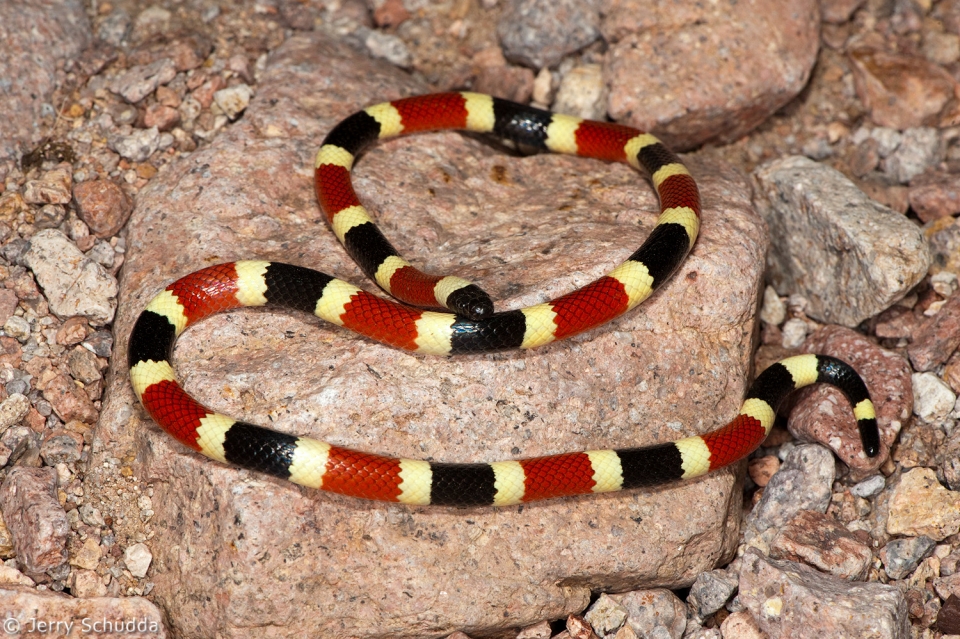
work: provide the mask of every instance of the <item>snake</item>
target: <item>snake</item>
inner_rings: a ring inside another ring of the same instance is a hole
[[[729,423],[710,432],[652,446],[570,452],[532,458],[481,463],[454,463],[400,458],[353,449],[240,421],[207,408],[181,388],[171,361],[175,342],[184,329],[217,312],[246,307],[272,306],[302,311],[381,343],[415,353],[440,356],[535,348],[599,327],[642,303],[677,270],[695,243],[700,227],[701,205],[697,182],[678,157],[653,135],[624,125],[574,117],[472,92],[449,92],[403,98],[371,106],[346,117],[330,130],[316,154],[314,180],[320,208],[334,234],[363,272],[397,302],[305,266],[261,260],[244,260],[210,266],[179,278],[150,300],[137,319],[127,342],[130,385],[152,420],[183,445],[214,460],[289,480],[297,484],[358,498],[420,506],[433,505],[460,507],[505,506],[553,498],[648,487],[694,478],[742,460],[759,447],[771,429],[783,400],[793,391],[819,382],[837,387],[851,404],[865,455],[877,456],[880,446],[875,410],[863,379],[851,366],[834,357],[813,354],[790,357],[768,367],[752,383],[737,415]],[[554,152],[628,164],[647,176],[659,197],[658,221],[640,247],[605,276],[553,300],[516,310],[496,311],[489,295],[465,278],[424,274],[400,256],[376,225],[351,185],[351,170],[359,154],[379,140],[437,130],[459,130],[483,135],[518,150]]]

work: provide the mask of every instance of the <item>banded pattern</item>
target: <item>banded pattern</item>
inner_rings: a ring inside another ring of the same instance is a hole
[[[373,139],[421,130],[451,127],[490,132],[523,145],[629,163],[650,172],[661,201],[661,217],[648,238],[634,254],[605,277],[551,302],[504,313],[476,313],[474,318],[404,306],[375,296],[346,282],[310,269],[276,262],[242,261],[208,267],[177,280],[148,303],[130,335],[128,357],[132,387],[152,418],[178,441],[216,460],[275,475],[303,485],[361,498],[420,504],[468,506],[513,504],[549,498],[640,487],[695,477],[742,459],[758,446],[771,428],[778,406],[792,390],[820,382],[836,385],[852,403],[865,451],[872,457],[880,451],[873,406],[861,378],[847,365],[830,357],[810,355],[790,358],[767,369],[753,384],[737,418],[712,433],[650,447],[579,452],[523,460],[473,464],[450,464],[384,457],[278,432],[212,412],[191,398],[178,384],[170,359],[175,340],[188,326],[216,312],[247,306],[271,305],[305,311],[370,338],[409,351],[439,355],[535,347],[596,327],[640,303],[675,270],[697,238],[700,208],[696,185],[683,165],[653,137],[630,128],[556,115],[477,94],[443,94],[407,99],[372,107],[345,120],[327,137],[317,159],[317,191],[334,231],[359,262],[386,289],[396,294],[408,265],[393,268],[400,256],[384,254],[387,244],[365,214],[350,186],[349,171],[356,153]],[[466,289],[435,277],[432,301],[422,294],[415,300],[432,307]]]
[[[338,239],[368,277],[399,301],[420,307],[448,309],[471,320],[491,316],[494,306],[488,295],[472,283],[454,276],[441,277],[424,274],[402,258],[375,225],[352,187],[349,173],[358,154],[374,141],[428,130],[459,129],[489,135],[512,144],[534,149],[628,163],[649,173],[660,198],[661,211],[654,237],[606,278],[592,284],[593,289],[575,294],[561,302],[561,324],[569,314],[575,327],[588,316],[602,323],[638,304],[677,267],[696,240],[699,228],[700,202],[696,184],[678,158],[651,135],[629,127],[552,113],[485,95],[461,92],[413,97],[375,105],[347,117],[328,134],[315,158],[315,186],[320,206]],[[599,316],[595,305],[583,306],[596,294],[608,313]],[[543,309],[542,321],[549,319],[549,309]],[[598,324],[594,323],[584,328],[573,328],[575,333]],[[555,337],[566,336],[568,328]]]

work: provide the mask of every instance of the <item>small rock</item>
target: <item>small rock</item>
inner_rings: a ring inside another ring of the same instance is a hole
[[[121,46],[131,27],[132,22],[128,13],[121,9],[116,9],[102,20],[99,25],[97,31],[98,38],[117,47]]]
[[[506,57],[510,60],[537,69],[554,66],[566,55],[582,48],[600,38],[600,15],[597,3],[578,0],[515,0],[502,15],[497,27],[497,34]]]
[[[164,58],[147,65],[136,65],[117,77],[109,85],[109,90],[119,95],[134,105],[153,92],[158,86],[168,84],[176,75],[177,71],[176,66],[170,58]]]
[[[78,510],[81,520],[86,524],[92,526],[101,527],[105,526],[105,522],[101,513],[98,509],[89,504],[82,504]]]
[[[0,487],[0,511],[12,534],[19,564],[23,566],[27,574],[39,574],[57,570],[67,562],[66,540],[70,530],[68,519],[57,498],[57,476],[54,468],[32,468],[19,466],[12,468]]]
[[[0,585],[20,585],[30,587],[35,586],[35,581],[25,575],[15,568],[8,566],[4,564],[0,564]]]
[[[601,64],[583,64],[573,68],[562,76],[556,95],[553,110],[557,112],[594,120],[604,120],[607,112],[607,89],[603,78]]]
[[[945,601],[938,614],[935,627],[945,635],[956,635],[960,634],[960,597],[955,594],[951,594]]]
[[[883,162],[884,171],[901,184],[909,183],[912,178],[921,174],[929,168],[935,166],[942,158],[943,153],[938,129],[930,127],[917,127],[908,129],[903,132],[901,141],[895,152],[889,155]]]
[[[30,407],[30,399],[21,394],[11,394],[0,403],[0,433],[3,433],[8,428],[20,422],[26,415]]]
[[[110,139],[110,147],[122,156],[134,162],[144,162],[158,149],[160,141],[160,133],[156,126],[148,129],[138,129],[129,135],[119,135]]]
[[[552,634],[552,630],[548,621],[543,621],[532,626],[529,626],[521,630],[517,635],[516,639],[550,639]]]
[[[719,569],[701,573],[691,587],[687,600],[688,605],[692,608],[696,618],[702,621],[708,618],[722,608],[736,592],[738,585],[737,574],[725,570]]]
[[[871,119],[877,124],[901,130],[922,126],[929,119],[939,114],[953,96],[954,79],[944,69],[922,57],[864,49],[850,51],[850,58],[853,63],[855,84],[858,95],[870,113]]]
[[[768,285],[764,290],[763,301],[760,313],[760,319],[768,324],[778,326],[784,322],[786,318],[786,306],[774,288]]]
[[[933,373],[913,373],[912,378],[914,393],[914,407],[913,412],[924,421],[931,424],[941,424],[954,408],[957,398],[948,385]]]
[[[926,223],[937,219],[955,215],[960,213],[960,180],[956,174],[945,173],[936,171],[928,171],[911,180],[908,198],[911,208],[922,222]]]
[[[252,88],[246,84],[239,84],[234,86],[219,90],[214,95],[214,101],[220,108],[231,120],[235,120],[247,107],[254,93]]]
[[[23,257],[24,262],[33,272],[46,295],[51,311],[61,317],[80,315],[88,317],[93,324],[102,325],[112,321],[116,307],[118,288],[116,280],[99,265],[84,256],[77,247],[60,230],[48,229],[39,232],[31,240],[30,247]]]
[[[750,459],[748,467],[748,473],[752,481],[759,487],[765,487],[780,467],[780,460],[775,456],[769,455]]]
[[[123,190],[109,179],[98,179],[81,183],[76,186],[73,193],[77,206],[78,215],[96,236],[102,238],[116,235],[128,219],[133,209],[133,203]]]
[[[84,347],[90,350],[99,357],[109,358],[112,353],[113,337],[109,331],[98,331],[93,333],[86,339],[82,343]]]
[[[860,482],[851,488],[851,493],[857,497],[868,498],[880,493],[886,487],[886,479],[881,475],[875,475],[865,480]]]
[[[916,370],[921,372],[934,370],[946,362],[949,357],[960,347],[960,294],[954,294],[949,297],[935,315],[924,320],[914,335],[914,340],[907,350],[911,362]]]
[[[803,319],[797,318],[793,318],[786,321],[782,328],[782,347],[789,349],[794,349],[802,345],[806,338],[808,331],[807,323]]]
[[[596,632],[602,635],[607,635],[614,632],[622,626],[626,620],[627,616],[627,611],[609,596],[605,594],[601,594],[595,602],[590,607],[583,617],[587,620]]]
[[[85,393],[71,380],[66,375],[58,374],[48,381],[43,389],[43,396],[52,406],[57,415],[65,422],[77,420],[88,424],[95,424],[99,416],[99,412]]]
[[[54,170],[46,172],[40,179],[26,181],[23,190],[23,201],[32,204],[67,204],[71,201],[72,171],[68,168],[59,168]]]
[[[599,639],[590,626],[583,618],[577,615],[569,615],[567,620],[566,627],[567,631],[572,639]]]
[[[58,429],[51,432],[45,437],[40,450],[42,458],[47,466],[54,466],[61,463],[69,464],[80,460],[83,444],[83,437],[77,433],[62,429]]]
[[[84,542],[75,555],[70,558],[70,564],[79,568],[89,570],[94,570],[98,567],[101,557],[101,551],[99,543],[92,537],[88,537]]]
[[[406,69],[411,67],[413,63],[413,57],[403,40],[394,35],[371,29],[364,40],[364,44],[372,56],[384,59],[398,67]]]
[[[938,482],[934,471],[926,468],[914,468],[904,473],[893,490],[889,500],[889,512],[886,528],[888,534],[912,537],[927,536],[936,541],[940,541],[960,531],[960,494],[946,489]]]
[[[837,170],[802,157],[794,156],[767,163],[754,172],[759,187],[753,200],[769,226],[773,244],[781,249],[768,253],[768,261],[772,283],[777,290],[800,292],[810,301],[806,314],[813,318],[852,327],[884,310],[906,294],[926,273],[930,263],[929,247],[920,230],[906,218],[872,200]]]
[[[785,559],[808,564],[822,571],[844,579],[860,581],[866,578],[874,558],[870,549],[836,520],[819,512],[809,511],[800,511],[780,529],[770,544],[770,557],[776,559]]]
[[[910,366],[901,354],[881,348],[858,332],[844,326],[825,326],[808,338],[802,350],[807,353],[820,353],[838,358],[850,364],[865,381],[873,399],[881,441],[881,454],[872,458],[865,456],[852,408],[840,391],[827,385],[820,385],[800,390],[796,396],[796,403],[788,418],[788,429],[800,439],[812,439],[830,447],[843,461],[861,476],[873,473],[883,461],[886,447],[890,446],[911,414],[914,401]]]
[[[89,326],[85,318],[81,317],[70,317],[59,328],[56,335],[56,343],[61,345],[68,346],[78,344],[84,340],[88,334]]]
[[[124,551],[123,560],[127,568],[135,577],[142,578],[146,576],[149,567],[152,560],[152,555],[147,545],[143,543],[137,543],[130,546]]]
[[[815,444],[795,446],[787,455],[780,469],[771,479],[764,491],[760,501],[748,517],[748,527],[760,532],[781,527],[802,510],[813,510],[824,514],[830,502],[835,474],[835,464],[833,456],[826,448]]]
[[[96,355],[87,349],[80,346],[77,346],[70,351],[67,357],[67,365],[71,375],[75,379],[85,384],[91,384],[102,379],[102,375]]]
[[[650,589],[609,596],[627,612],[626,625],[639,637],[667,637],[677,639],[681,637],[686,626],[686,606],[671,591],[664,589]]]
[[[771,637],[874,637],[878,639],[900,639],[911,636],[907,602],[898,588],[873,582],[853,583],[792,562],[768,559],[754,549],[749,549],[742,559],[738,600],[749,612],[762,631]]]
[[[31,328],[29,322],[21,316],[11,315],[4,324],[3,328],[6,335],[15,339],[21,343],[25,343],[30,338],[31,332]]]
[[[80,599],[96,597],[105,597],[108,591],[103,581],[94,570],[79,569],[71,572],[71,594]]]
[[[723,637],[727,637],[739,639],[766,639],[767,636],[760,629],[758,625],[749,612],[745,611],[739,611],[729,615],[721,624],[720,630]]]
[[[170,131],[180,123],[181,117],[180,113],[176,107],[160,104],[155,104],[148,107],[145,112],[143,122],[146,128],[156,127],[160,132]]]
[[[880,552],[880,558],[884,565],[884,570],[889,578],[897,580],[904,578],[916,569],[920,562],[934,549],[936,542],[928,537],[922,536],[894,540],[885,545]]]

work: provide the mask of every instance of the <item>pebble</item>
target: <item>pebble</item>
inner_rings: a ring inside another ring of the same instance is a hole
[[[99,543],[92,537],[88,537],[78,551],[70,559],[70,564],[82,569],[90,570],[94,570],[98,567],[101,557],[101,551]]]
[[[129,31],[132,23],[129,14],[121,9],[116,9],[109,15],[102,19],[98,27],[97,32],[98,38],[117,47],[121,46]]]
[[[930,127],[917,127],[904,130],[899,146],[882,162],[883,170],[901,184],[907,184],[912,179],[938,163],[943,158],[942,145],[938,129]]]
[[[757,623],[748,611],[741,611],[730,614],[721,624],[720,633],[723,637],[731,639],[767,639],[767,636],[760,629]]]
[[[30,587],[36,586],[36,582],[25,575],[15,568],[0,563],[0,585],[20,585]]]
[[[851,488],[851,493],[857,497],[868,498],[880,493],[886,487],[886,481],[884,477],[878,474],[873,476],[858,483]]]
[[[68,519],[57,498],[57,476],[54,468],[35,468],[18,466],[11,469],[0,487],[0,512],[13,537],[18,562],[28,576],[59,571],[67,562],[66,542],[70,529]]]
[[[590,626],[583,618],[577,615],[569,615],[566,624],[566,630],[571,639],[599,639]]]
[[[67,210],[62,204],[45,204],[36,212],[34,224],[38,229],[53,228],[60,226],[66,218]]]
[[[748,466],[748,473],[752,481],[759,487],[765,487],[780,467],[780,461],[776,456],[768,455],[750,459]]]
[[[854,583],[793,562],[769,559],[754,549],[749,549],[742,559],[738,600],[757,622],[760,629],[770,637],[871,637],[877,639],[904,639],[911,636],[907,602],[898,588],[874,582]]]
[[[877,124],[899,130],[922,126],[925,121],[938,115],[953,96],[953,79],[944,69],[922,57],[859,48],[850,52],[857,94],[869,112],[871,120]]]
[[[548,621],[545,620],[537,624],[524,628],[517,634],[516,639],[549,639],[553,633],[550,625]]]
[[[584,64],[571,68],[561,79],[552,109],[557,112],[594,120],[604,120],[607,112],[607,89],[603,78],[601,64]]]
[[[152,555],[147,545],[143,543],[137,543],[128,547],[123,554],[123,560],[126,567],[135,577],[142,578],[146,576],[149,567],[152,560]]]
[[[773,287],[768,285],[764,290],[762,306],[760,312],[760,319],[768,324],[778,326],[784,322],[786,318],[786,306],[781,298]]]
[[[102,325],[112,321],[116,308],[118,288],[117,281],[98,264],[88,258],[59,230],[48,229],[38,232],[31,240],[29,250],[23,255],[23,261],[33,272],[38,282],[43,289],[52,312],[62,318],[80,315],[87,317],[93,325]]]
[[[58,464],[70,464],[80,460],[83,444],[83,437],[77,433],[61,429],[50,432],[45,438],[40,447],[40,454],[47,466],[54,466]]]
[[[30,204],[66,204],[71,201],[72,171],[68,166],[46,172],[41,178],[27,181],[23,188],[23,200]]]
[[[97,573],[93,570],[80,569],[71,572],[71,594],[80,599],[84,599],[96,597],[105,597],[108,591],[105,585]]]
[[[112,353],[113,341],[113,335],[108,331],[98,331],[93,333],[86,339],[82,343],[84,347],[90,350],[99,357],[109,358]]]
[[[913,412],[925,422],[936,425],[944,422],[955,406],[957,397],[946,383],[933,373],[926,372],[912,374],[912,381],[914,392],[914,403]]]
[[[177,71],[175,63],[169,58],[163,58],[146,65],[135,65],[115,78],[108,86],[111,91],[121,96],[131,104],[136,104],[155,91],[158,86],[168,84],[176,75]]]
[[[687,603],[696,618],[701,622],[720,610],[735,593],[738,585],[738,579],[736,573],[723,569],[718,569],[704,572],[698,575],[688,594]]]
[[[89,526],[101,527],[105,526],[105,521],[99,509],[89,504],[83,504],[78,508],[79,515],[82,521]]]
[[[95,424],[99,416],[99,412],[85,392],[74,383],[70,378],[62,374],[56,374],[53,378],[47,381],[43,389],[43,396],[52,406],[57,415],[65,422],[78,421],[88,424]]]
[[[25,343],[30,338],[31,332],[30,324],[27,320],[20,316],[15,315],[11,315],[4,324],[3,329],[6,335],[15,339],[21,343]]]
[[[98,241],[91,249],[85,252],[86,256],[102,266],[106,269],[110,269],[116,264],[116,253],[109,243]]]
[[[905,472],[893,489],[889,501],[889,511],[886,527],[887,534],[912,537],[927,536],[938,542],[960,531],[960,494],[946,489],[938,481],[935,473],[932,469],[918,467]]]
[[[26,416],[30,406],[30,399],[23,394],[15,393],[10,395],[0,403],[0,433],[2,433],[12,426],[20,422]],[[21,381],[24,387],[27,385],[20,380],[14,381]]]
[[[80,183],[74,188],[73,192],[77,207],[77,213],[80,218],[97,237],[104,238],[116,235],[128,219],[133,209],[133,202],[119,186],[109,179],[98,179]]]
[[[370,54],[375,57],[384,59],[398,67],[407,69],[413,65],[413,57],[405,42],[395,35],[370,29],[363,41]]]
[[[908,196],[911,209],[915,212],[920,220],[925,223],[941,218],[957,215],[960,211],[960,180],[957,179],[957,175],[938,171],[928,171],[911,180]]]
[[[834,518],[816,511],[804,510],[799,512],[778,531],[770,544],[770,557],[776,559],[786,559],[807,564],[839,578],[858,581],[866,578],[873,561],[873,555],[869,547],[848,530]]]
[[[773,245],[781,248],[767,254],[771,283],[777,290],[801,293],[809,300],[807,315],[821,321],[853,327],[884,310],[902,297],[922,279],[930,264],[929,247],[921,231],[910,220],[870,199],[839,171],[801,156],[791,156],[762,165],[754,173],[758,187],[755,199],[757,208],[768,224]]]
[[[884,566],[884,571],[890,579],[902,579],[914,571],[922,560],[934,549],[936,542],[928,537],[920,536],[894,540],[889,542],[881,549],[879,556]]]
[[[914,340],[907,349],[908,356],[915,369],[922,372],[934,370],[946,362],[949,357],[960,347],[960,294],[954,294],[948,298],[937,313],[926,319],[921,323],[914,335]]]
[[[604,593],[600,595],[587,611],[584,616],[596,632],[604,636],[615,632],[623,625],[627,618],[627,610],[608,595]]]
[[[624,627],[628,627],[639,637],[660,637],[677,639],[681,637],[686,626],[686,605],[670,590],[658,588],[656,589],[635,591],[608,596],[626,611],[627,617]]]
[[[110,147],[123,157],[135,162],[144,162],[158,149],[160,141],[160,133],[156,126],[148,129],[138,129],[128,135],[119,135],[109,139]]]
[[[220,90],[214,93],[214,102],[231,120],[235,120],[247,107],[254,94],[253,88],[246,84],[239,84]]]
[[[497,34],[507,59],[535,69],[554,66],[566,55],[585,47],[600,38],[600,16],[598,3],[592,1],[572,0],[515,0],[501,16],[497,26]]]
[[[807,444],[793,447],[786,455],[780,469],[772,478],[764,490],[761,500],[748,516],[745,536],[750,537],[766,531],[778,529],[803,509],[824,513],[830,503],[835,472],[835,462],[831,452],[818,444]]]
[[[797,318],[793,318],[786,321],[782,328],[782,347],[790,349],[798,348],[805,341],[808,331],[808,325],[803,319]]]
[[[0,290],[0,325],[6,322],[15,312],[18,305],[19,301],[15,292],[4,288]]]

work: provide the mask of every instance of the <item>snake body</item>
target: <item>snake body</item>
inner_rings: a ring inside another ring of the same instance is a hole
[[[679,159],[653,136],[629,127],[553,113],[480,94],[462,92],[419,96],[371,106],[342,120],[326,137],[315,159],[315,186],[320,206],[338,239],[370,279],[403,304],[389,301],[329,275],[300,266],[267,261],[240,261],[208,267],[177,280],[149,302],[130,334],[128,358],[132,387],[149,414],[163,429],[185,445],[214,459],[287,479],[299,484],[361,498],[407,503],[463,506],[506,505],[556,497],[648,486],[699,476],[742,459],[759,446],[772,427],[778,406],[791,391],[817,382],[836,385],[851,401],[866,455],[879,453],[879,438],[873,405],[860,375],[842,361],[822,355],[802,355],[774,364],[755,379],[738,414],[729,424],[709,433],[651,447],[585,451],[514,461],[456,464],[394,458],[359,451],[238,421],[205,408],[179,386],[170,359],[175,341],[186,327],[216,312],[248,306],[278,306],[304,311],[396,348],[435,356],[537,347],[597,327],[640,304],[675,271],[697,239],[700,221],[700,201],[696,183]],[[660,200],[660,217],[644,244],[606,276],[548,303],[497,313],[488,295],[466,279],[427,275],[407,263],[378,230],[351,186],[350,171],[359,152],[377,140],[421,131],[457,129],[490,135],[515,146],[628,163],[649,175]]]

